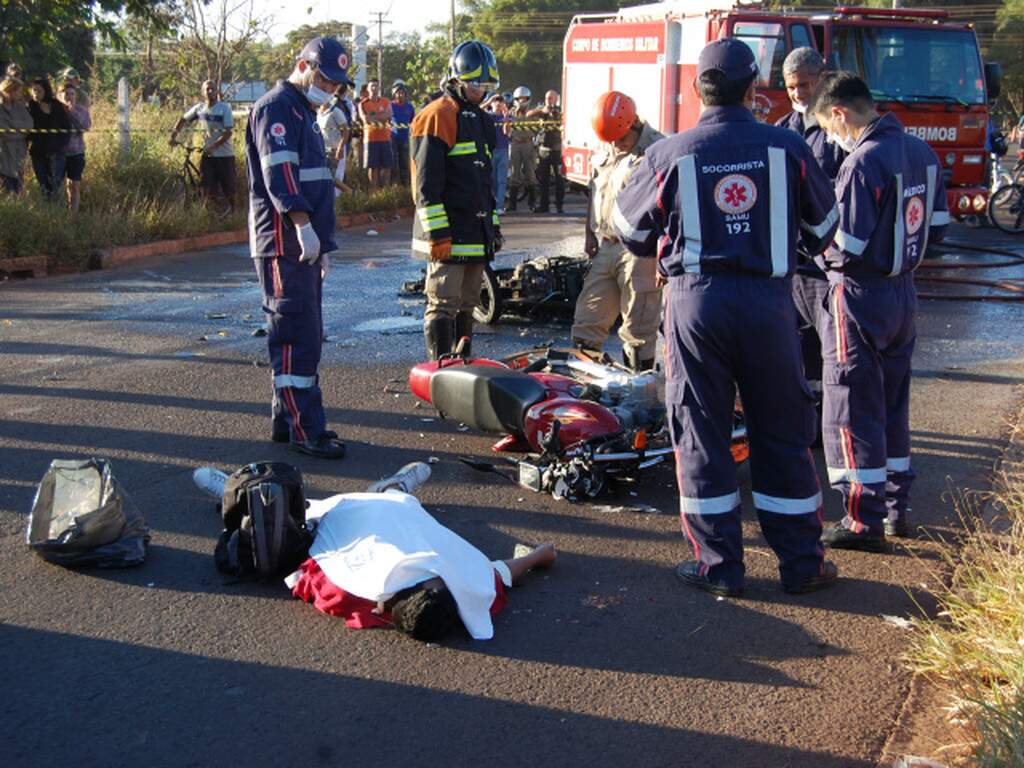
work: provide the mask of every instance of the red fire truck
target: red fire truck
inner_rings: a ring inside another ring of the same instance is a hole
[[[568,178],[584,185],[589,177],[589,157],[597,142],[590,125],[591,106],[601,92],[615,88],[633,97],[641,116],[664,133],[674,133],[694,126],[699,114],[699,101],[692,87],[698,54],[707,42],[731,35],[750,45],[761,67],[754,112],[762,119],[773,121],[791,110],[782,79],[782,62],[791,49],[807,45],[820,51],[830,68],[854,71],[866,79],[881,109],[894,112],[909,131],[930,143],[942,161],[951,212],[959,216],[983,212],[986,204],[984,144],[988,119],[988,98],[998,95],[998,65],[983,65],[973,25],[950,22],[947,11],[840,7],[824,15],[764,10],[757,4],[724,0],[692,0],[636,6],[608,14],[578,15],[571,22],[564,43],[563,100],[565,120],[564,161]]]

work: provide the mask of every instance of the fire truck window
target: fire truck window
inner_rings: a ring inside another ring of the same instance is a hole
[[[958,102],[969,104],[984,104],[980,57],[975,37],[969,30],[897,27],[835,26],[833,30],[832,45],[833,56],[838,56],[840,67],[858,73],[867,81],[876,99],[883,100]]]
[[[737,22],[733,25],[732,36],[747,44],[753,52],[759,66],[760,76],[757,82],[761,88],[784,88],[782,73],[782,65],[787,53],[785,34],[782,24]]]
[[[800,47],[814,47],[811,41],[810,34],[806,25],[800,24],[793,24],[790,28],[791,50]]]

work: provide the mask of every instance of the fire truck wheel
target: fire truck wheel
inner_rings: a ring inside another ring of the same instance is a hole
[[[482,278],[480,304],[474,309],[473,314],[475,321],[485,324],[494,323],[501,315],[503,308],[503,304],[500,294],[497,277],[491,267],[487,265],[484,270]]]

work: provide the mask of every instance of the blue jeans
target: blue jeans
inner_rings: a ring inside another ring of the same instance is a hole
[[[44,196],[47,200],[51,200],[58,191],[64,176],[64,154],[53,154],[40,156],[33,155],[31,159],[34,172]]]
[[[505,198],[508,181],[509,153],[508,146],[495,151],[492,158],[493,176],[493,187],[496,203],[496,207],[499,211],[503,211],[505,207]]]

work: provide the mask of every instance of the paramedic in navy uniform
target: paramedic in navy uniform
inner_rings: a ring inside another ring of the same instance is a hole
[[[263,308],[268,317],[268,345],[273,372],[272,440],[290,443],[295,450],[323,458],[342,459],[346,447],[334,432],[327,430],[318,375],[322,342],[322,282],[328,268],[328,253],[335,250],[334,183],[316,118],[316,108],[328,101],[339,85],[347,81],[348,52],[336,39],[318,36],[302,49],[292,74],[255,103],[249,118],[246,133],[246,156],[250,203],[249,219],[250,249],[263,294]]]
[[[817,51],[808,47],[799,47],[788,53],[783,64],[783,78],[793,110],[775,124],[795,131],[804,138],[822,169],[829,178],[834,180],[846,155],[842,148],[827,139],[826,133],[807,110],[815,88],[822,77],[825,67],[823,59]],[[798,324],[805,374],[809,386],[819,403],[822,397],[822,354],[818,330],[828,285],[825,275],[807,254],[798,251],[798,265],[793,277],[793,298],[798,317]]]
[[[822,539],[831,547],[878,551],[886,549],[886,536],[906,536],[910,489],[914,476],[910,461],[909,408],[912,354],[916,339],[915,318],[917,300],[912,274],[929,244],[941,240],[950,221],[939,159],[925,142],[909,134],[893,115],[878,116],[868,86],[858,77],[846,72],[827,75],[815,91],[811,110],[834,142],[849,152],[836,180],[840,224],[833,245],[816,259],[828,277],[830,286],[821,334],[824,365],[823,440],[830,484],[843,495],[845,516]]]
[[[751,49],[736,39],[724,39],[708,44],[699,55],[695,86],[704,106],[697,127],[652,145],[618,198],[612,215],[623,243],[638,256],[657,256],[660,273],[669,280],[664,309],[666,397],[674,449],[683,529],[694,548],[695,559],[681,563],[675,572],[683,582],[720,595],[739,596],[744,585],[740,497],[730,445],[735,390],[738,385],[749,430],[753,499],[764,535],[778,557],[782,589],[798,594],[829,586],[838,578],[834,564],[825,561],[821,541],[821,492],[810,450],[815,430],[812,396],[803,377],[790,285],[799,243],[810,253],[820,253],[833,236],[838,218],[832,184],[818,166],[804,140],[792,131],[756,122],[751,110],[758,71]]]

